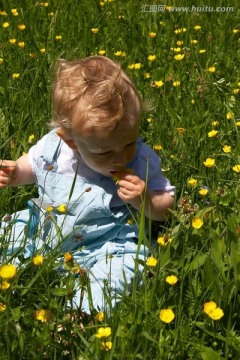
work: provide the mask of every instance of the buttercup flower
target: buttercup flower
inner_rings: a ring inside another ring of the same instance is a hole
[[[160,320],[166,323],[169,323],[173,321],[175,317],[175,315],[172,309],[168,308],[169,309],[163,309],[160,311],[159,318]]]
[[[228,120],[232,119],[233,117],[233,113],[229,112],[227,112],[226,117]]]
[[[180,81],[174,81],[173,84],[174,87],[176,87],[180,86]]]
[[[150,73],[144,73],[144,78],[147,79],[151,77]]]
[[[50,212],[54,210],[53,206],[49,205],[47,206],[46,206],[45,210],[48,212]]]
[[[41,54],[45,54],[46,53],[46,49],[45,48],[41,48],[40,51]]]
[[[154,144],[153,149],[158,151],[162,150],[163,146],[162,148],[162,145],[158,144],[156,145],[155,146]]]
[[[154,82],[154,86],[159,87],[161,87],[165,84],[160,80],[161,81],[156,81]]]
[[[206,166],[204,167],[210,168],[215,166],[215,159],[211,158],[208,158],[202,163]]]
[[[31,134],[28,139],[28,143],[31,144],[32,144],[35,138],[35,135],[33,134]]]
[[[0,60],[0,66],[3,62],[3,59],[1,57]]]
[[[11,9],[11,12],[13,16],[18,16],[18,12],[17,9]]]
[[[62,36],[60,35],[56,35],[55,38],[57,40],[61,40],[62,38]]]
[[[218,134],[218,131],[216,130],[210,130],[212,131],[208,132],[208,137],[211,137],[209,138],[214,137]]]
[[[71,253],[70,252],[66,252],[64,255],[64,261],[67,262],[71,262],[73,259],[73,257]]]
[[[95,34],[99,32],[99,29],[97,28],[93,28],[92,27],[91,32]]]
[[[233,89],[233,93],[236,94],[238,94],[240,91],[240,89]]]
[[[195,26],[194,27],[195,30],[200,30],[201,28],[201,26],[199,25],[197,25]]]
[[[223,152],[226,153],[230,153],[231,151],[231,146],[225,145],[223,147]]]
[[[20,41],[19,43],[18,41],[18,45],[20,48],[24,48],[26,44],[25,43],[24,41]]]
[[[198,41],[194,39],[190,41],[192,45],[193,44],[197,44],[198,42]]]
[[[201,53],[205,53],[207,51],[204,49],[200,49],[199,51],[200,55]]]
[[[193,218],[192,221],[192,227],[196,229],[198,229],[202,227],[203,223],[201,219],[202,218]]]
[[[216,68],[213,66],[212,66],[208,68],[208,71],[212,73],[216,71]]]
[[[214,301],[210,301],[205,303],[203,309],[204,313],[206,313],[210,318],[214,320],[218,320],[222,318],[224,315],[223,310],[221,308],[217,307],[217,305]]]
[[[110,336],[112,332],[111,331],[111,327],[100,327],[95,335],[95,337],[100,338],[98,339],[106,338]]]
[[[107,52],[104,50],[99,50],[98,53],[99,55],[103,55]]]
[[[16,27],[18,27],[18,29],[22,31],[25,30],[26,26],[25,24],[20,24]]]
[[[2,303],[0,303],[0,312],[4,312],[6,309],[6,305]]]
[[[172,242],[172,238],[168,235],[166,235],[158,237],[157,242],[159,245],[166,246],[170,243]]]
[[[112,342],[110,341],[105,341],[107,342],[102,342],[101,345],[101,349],[107,351],[111,350],[112,348]]]
[[[16,39],[14,38],[10,39],[9,38],[9,43],[13,45],[14,44],[16,44]]]
[[[156,59],[156,55],[149,55],[148,58],[149,61],[154,61]]]
[[[232,168],[232,170],[238,173],[240,173],[240,164],[236,164],[238,165],[234,165]]]
[[[202,196],[206,196],[209,191],[208,188],[204,187],[200,189],[199,190],[199,194]]]
[[[52,315],[50,310],[49,310],[39,309],[41,310],[36,310],[35,313],[35,319],[41,322],[47,322],[51,319]]]
[[[150,38],[154,38],[156,35],[156,33],[154,32],[150,32],[149,35]]]
[[[20,77],[20,74],[18,73],[13,73],[12,76],[13,79],[16,79]]]
[[[11,286],[9,282],[6,281],[2,281],[4,282],[0,283],[0,290],[6,291],[10,286]]]
[[[176,128],[177,133],[181,134],[185,134],[186,130],[185,128]]]
[[[40,266],[43,262],[43,256],[41,255],[37,255],[33,257],[32,261],[35,266]]]
[[[100,311],[102,312],[98,312],[95,317],[96,320],[100,322],[102,322],[104,319],[104,312]]]
[[[180,52],[181,51],[181,47],[176,47],[178,48],[173,48],[173,51],[176,52]]]
[[[193,187],[197,185],[197,180],[193,178],[192,178],[188,180],[188,185],[193,186]]]
[[[157,264],[158,260],[155,258],[151,256],[147,259],[146,264],[147,265],[151,267],[155,267]]]
[[[174,59],[180,61],[181,59],[182,61],[185,56],[184,54],[183,54],[177,54],[179,55],[175,55],[174,58]]]
[[[67,206],[64,204],[60,204],[57,208],[57,210],[61,213],[66,213],[67,211]]]
[[[178,281],[178,278],[174,275],[171,275],[167,276],[165,280],[166,280],[167,283],[171,285],[175,285]]]
[[[10,23],[9,25],[9,22],[5,22],[1,25],[5,28],[9,27]]]
[[[15,277],[16,273],[16,267],[12,264],[10,264],[6,265],[8,264],[0,266],[0,277],[5,280],[11,279],[11,278]]]
[[[212,124],[212,126],[216,126],[220,124],[219,123],[218,121],[213,121]]]
[[[177,42],[176,40],[176,45],[181,46],[184,42],[182,40],[178,40]]]

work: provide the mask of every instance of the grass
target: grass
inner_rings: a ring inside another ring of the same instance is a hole
[[[34,135],[33,144],[48,131],[47,123],[51,116],[51,75],[55,60],[60,57],[71,59],[89,56],[100,51],[119,62],[131,77],[146,101],[152,105],[152,110],[142,118],[141,135],[149,146],[154,147],[162,160],[162,167],[166,175],[176,187],[176,205],[172,220],[153,231],[148,240],[156,243],[151,249],[151,256],[158,261],[154,266],[144,264],[143,283],[139,288],[134,282],[131,296],[124,295],[120,304],[102,319],[81,317],[77,312],[66,310],[66,299],[70,299],[74,284],[73,268],[61,274],[55,272],[58,251],[44,255],[43,263],[36,267],[30,258],[18,266],[16,276],[9,281],[11,287],[0,290],[0,359],[178,359],[201,359],[205,360],[238,359],[240,350],[239,288],[240,284],[240,194],[239,171],[240,157],[240,104],[240,40],[239,5],[236,0],[226,4],[219,0],[213,6],[207,1],[210,11],[203,10],[203,6],[196,11],[186,12],[183,8],[197,5],[182,0],[180,5],[170,1],[176,9],[154,12],[150,5],[160,5],[155,0],[147,5],[142,1],[69,1],[53,0],[48,3],[10,0],[1,4],[0,91],[0,159],[15,159],[30,148],[29,135]],[[0,216],[25,208],[27,199],[37,195],[34,187],[25,187],[0,190]],[[214,320],[203,311],[204,304],[214,301],[224,314],[219,320]],[[176,317],[168,323],[159,319],[161,309],[172,309]],[[100,327],[111,328],[111,336],[99,340],[95,335]],[[178,280],[175,285],[168,284],[165,278],[174,274]],[[214,167],[206,167],[204,163],[208,157],[215,160]],[[204,186],[208,191],[205,196],[198,193]],[[4,235],[1,239],[1,253],[4,254]],[[164,236],[164,246],[155,240]],[[202,225],[196,229],[193,219]],[[26,28],[21,30],[17,27],[24,24]],[[157,56],[150,61],[148,55]],[[37,310],[47,311],[38,315]],[[91,29],[99,29],[95,34]],[[84,282],[84,273],[80,279]]]

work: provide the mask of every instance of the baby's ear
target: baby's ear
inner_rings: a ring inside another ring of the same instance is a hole
[[[56,134],[73,150],[78,150],[76,145],[73,139],[71,139],[71,137],[61,128],[60,128],[56,130]]]

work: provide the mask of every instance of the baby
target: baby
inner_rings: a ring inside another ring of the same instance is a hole
[[[39,198],[31,200],[28,204],[29,208],[16,213],[2,221],[2,233],[8,245],[6,252],[7,256],[15,253],[27,257],[55,249],[62,253],[70,252],[77,263],[87,271],[91,294],[85,294],[82,304],[82,310],[88,313],[93,309],[103,309],[107,300],[112,306],[119,300],[119,295],[128,288],[136,272],[136,259],[145,260],[148,255],[147,246],[137,244],[138,227],[136,222],[129,221],[145,201],[145,215],[153,220],[162,221],[166,219],[173,204],[174,188],[161,172],[160,160],[153,150],[143,143],[139,136],[139,128],[143,105],[140,97],[132,82],[119,65],[106,57],[98,56],[91,56],[81,60],[71,61],[59,60],[56,69],[56,76],[52,94],[53,118],[51,124],[54,129],[46,135],[24,155],[16,161],[0,160],[0,188],[12,186],[37,183]],[[76,291],[73,298],[74,305],[78,306],[80,302],[80,291]]]

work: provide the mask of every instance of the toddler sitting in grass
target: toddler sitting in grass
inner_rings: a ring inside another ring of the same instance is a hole
[[[120,295],[129,287],[133,278],[136,274],[136,259],[145,261],[148,254],[147,246],[137,244],[138,234],[137,222],[131,220],[136,211],[140,210],[145,198],[145,215],[153,220],[164,221],[173,205],[174,188],[162,174],[160,160],[153,150],[143,143],[139,136],[140,121],[143,109],[141,98],[132,82],[119,65],[106,57],[92,56],[81,60],[71,61],[59,60],[56,69],[56,74],[52,97],[53,109],[52,130],[46,135],[24,155],[16,161],[0,160],[0,188],[36,183],[38,189],[39,197],[28,202],[28,209],[20,211],[2,221],[0,232],[7,246],[6,255],[21,254],[26,258],[55,249],[59,250],[61,254],[70,253],[81,268],[86,270],[91,294],[86,292],[81,302],[82,310],[88,313],[93,309],[102,310],[106,304],[113,306],[120,299]],[[80,290],[74,293],[73,302],[76,308],[80,303]]]

